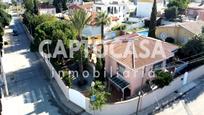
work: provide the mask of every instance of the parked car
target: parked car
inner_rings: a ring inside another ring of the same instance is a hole
[[[15,30],[13,30],[13,36],[18,36],[18,32]]]

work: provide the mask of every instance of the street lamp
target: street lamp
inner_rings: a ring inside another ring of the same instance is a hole
[[[96,82],[92,81],[91,86],[91,91],[92,93],[91,100],[93,103],[96,99],[96,96],[94,94],[94,89],[95,83]]]
[[[95,86],[95,82],[93,81],[92,80],[91,87],[94,87]]]
[[[96,95],[94,94],[94,90],[95,82],[93,80],[91,84],[92,95],[90,99],[91,102],[95,102],[96,100]],[[94,115],[95,115],[95,108],[93,108],[94,112]]]

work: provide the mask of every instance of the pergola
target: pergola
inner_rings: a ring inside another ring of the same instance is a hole
[[[110,82],[114,84],[114,85],[122,91],[123,95],[123,100],[124,98],[124,93],[125,89],[129,87],[129,83],[123,79],[119,76],[115,75],[117,76],[110,77],[109,80]]]

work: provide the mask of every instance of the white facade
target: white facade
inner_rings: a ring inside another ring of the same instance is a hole
[[[127,0],[118,0],[120,1],[111,0],[111,2],[106,0],[101,0],[103,1],[97,2],[95,3],[93,7],[93,11],[100,12],[105,12],[109,14],[109,16],[111,16],[119,18],[120,21],[128,20],[126,19],[129,17],[129,13],[132,12],[134,12],[136,8],[137,7],[133,4],[135,3],[130,2],[126,1],[128,2],[123,2]]]
[[[137,14],[136,12],[137,17],[146,18],[147,17],[148,19],[151,15],[152,10],[153,2],[142,2],[138,1],[137,6]],[[164,10],[164,3],[162,2],[157,2],[157,11],[158,13],[162,13]]]
[[[117,1],[119,3],[126,3],[130,1],[131,0],[96,0],[96,2],[109,3],[111,3]]]
[[[83,4],[83,0],[73,0],[73,2],[71,3],[76,4]]]
[[[40,15],[45,14],[55,15],[56,13],[56,8],[47,8],[43,9],[39,9],[39,13]]]
[[[193,0],[193,2],[196,2],[201,3],[203,1],[201,0]]]
[[[2,2],[7,3],[11,3],[11,0],[2,0]]]

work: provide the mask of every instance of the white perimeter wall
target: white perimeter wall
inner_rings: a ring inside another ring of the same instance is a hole
[[[159,89],[153,92],[146,94],[142,97],[142,103],[140,104],[141,108],[140,108],[141,110],[155,103],[156,101],[157,100],[152,97],[156,97],[158,101],[159,100],[167,96],[171,93],[172,93],[182,87],[182,82],[181,78],[183,77],[183,75],[173,80],[170,85],[165,87],[161,89]],[[132,114],[136,112],[137,103],[138,99],[138,97],[131,99],[127,101],[119,102],[120,103],[109,104],[105,105],[101,111],[95,111],[96,115],[109,115],[111,112],[111,115],[125,115]],[[188,82],[190,82],[198,78],[203,76],[204,78],[204,66],[202,66],[190,72],[189,73]],[[95,113],[91,110],[87,110],[91,113]]]

